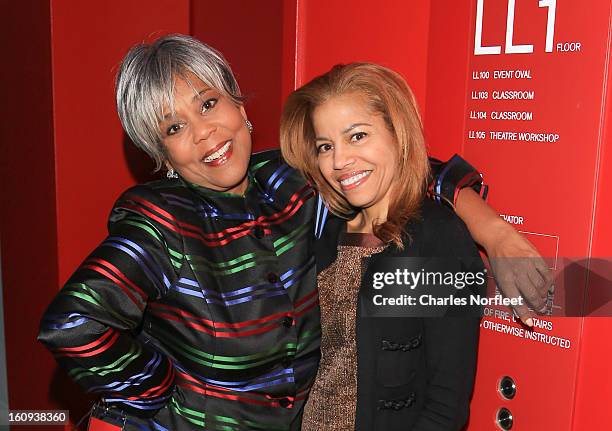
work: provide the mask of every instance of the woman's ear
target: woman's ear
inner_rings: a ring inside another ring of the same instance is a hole
[[[249,118],[248,117],[245,110],[243,105],[240,105],[239,109],[241,114],[243,117],[245,121]]]

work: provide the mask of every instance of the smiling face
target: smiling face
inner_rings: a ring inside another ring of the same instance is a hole
[[[352,206],[368,211],[372,216],[382,219],[386,218],[394,178],[398,165],[397,143],[394,136],[387,126],[381,114],[370,112],[366,98],[356,92],[333,97],[314,109],[312,118],[316,141],[318,166],[325,180],[338,192],[343,195]]]
[[[174,113],[169,112],[167,106],[164,112],[164,118],[160,125],[162,143],[165,148],[167,157],[166,166],[175,170],[187,181],[212,190],[243,195],[248,183],[247,172],[251,151],[251,137],[246,125],[246,114],[242,105],[237,105],[223,93],[216,89],[211,88],[193,75],[187,75],[188,82],[180,76],[176,78],[174,90]]]

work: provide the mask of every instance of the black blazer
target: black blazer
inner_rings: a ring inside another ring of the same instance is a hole
[[[472,316],[432,318],[402,317],[365,317],[361,304],[367,286],[362,283],[357,311],[356,334],[358,360],[356,430],[448,431],[461,429],[468,419],[470,398],[474,380],[479,329],[479,319]],[[484,267],[477,249],[464,224],[452,211],[426,199],[422,205],[420,219],[411,221],[405,226],[412,239],[411,243],[406,242],[403,252],[392,246],[371,258],[369,265],[385,257],[460,257],[463,270],[482,271]],[[317,271],[322,271],[336,259],[338,236],[346,225],[344,220],[331,216],[327,220],[316,246]],[[452,310],[452,315],[461,315],[463,307]]]

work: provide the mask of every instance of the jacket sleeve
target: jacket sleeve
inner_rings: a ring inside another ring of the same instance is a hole
[[[458,307],[452,313],[453,317],[428,318],[424,319],[424,334],[423,346],[425,350],[427,369],[427,387],[423,410],[412,431],[443,431],[460,430],[466,424],[469,414],[469,404],[473,388],[476,366],[479,331],[479,318],[475,316],[473,308]],[[456,216],[444,223],[440,223],[435,232],[439,249],[438,256],[455,257],[460,259],[462,271],[478,272],[484,270],[484,265],[476,247],[465,226]],[[479,294],[483,292],[484,287],[475,286],[469,293]]]
[[[106,403],[138,416],[146,417],[151,416],[166,403],[173,388],[174,369],[171,361],[164,355],[137,338],[147,303],[160,298],[176,278],[168,238],[173,233],[174,223],[170,215],[159,207],[161,197],[145,186],[137,186],[123,194],[116,203],[109,218],[109,235],[87,258],[71,277],[51,303],[42,318],[38,339],[52,352],[59,364],[69,375],[89,392],[100,393]],[[173,244],[182,248],[182,241],[175,236]]]
[[[470,187],[476,192],[486,199],[488,188],[484,183],[481,173],[460,156],[456,154],[447,161],[446,163],[434,158],[429,158],[432,176],[428,186],[428,193],[437,203],[444,203],[448,206],[454,209],[459,191],[463,188]]]

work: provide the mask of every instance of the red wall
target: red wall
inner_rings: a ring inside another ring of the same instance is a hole
[[[611,290],[610,286],[612,279],[612,209],[612,69],[608,63],[607,74],[603,86],[602,105],[598,135],[597,167],[596,174],[594,220],[590,235],[591,255],[594,259],[593,270],[597,275],[590,278],[587,285],[589,294],[587,300],[596,307],[602,304],[607,304],[595,310],[601,316],[612,316]],[[584,319],[582,341],[577,373],[576,400],[573,421],[574,430],[592,430],[602,428],[601,413],[609,411],[612,398],[612,368],[610,364],[610,353],[609,342],[612,324],[612,317],[593,317]],[[610,56],[612,41],[609,32],[604,46]],[[612,1],[609,7],[608,17],[612,19]]]
[[[3,84],[3,101],[0,105],[1,131],[0,183],[3,187],[0,196],[0,217],[5,339],[7,351],[8,386],[10,407],[14,409],[25,409],[48,405],[47,399],[54,363],[49,354],[35,341],[39,319],[51,296],[57,291],[58,281],[54,159],[51,52],[50,33],[50,6],[44,2],[9,2],[3,6],[3,17],[0,29],[0,45],[5,61],[0,70],[0,79]],[[28,26],[20,18],[25,16],[29,18]],[[13,59],[8,67],[5,59]]]
[[[1,68],[7,103],[2,103],[3,126],[0,182],[3,186],[1,225],[2,265],[5,327],[10,409],[58,408],[69,409],[73,420],[78,420],[85,410],[87,401],[56,367],[52,356],[35,340],[41,315],[56,292],[87,254],[104,236],[107,216],[113,202],[127,186],[151,178],[152,164],[129,144],[123,134],[116,114],[113,90],[115,73],[119,62],[132,44],[170,32],[189,33],[189,0],[164,0],[112,1],[101,4],[71,0],[56,1],[12,2],[4,5],[0,37],[5,58],[13,59],[9,66]]]
[[[424,117],[424,127],[430,153],[435,156],[444,159],[455,153],[462,153],[464,138],[464,118],[462,114],[465,108],[465,101],[468,61],[470,22],[470,13],[469,2],[464,0],[449,2],[433,2],[430,13],[430,36],[428,40],[428,51],[426,76],[427,80],[426,94],[427,108]]]
[[[579,53],[554,52],[544,53],[547,11],[536,2],[516,1],[514,44],[534,44],[533,54],[504,54],[507,1],[484,0],[482,43],[486,46],[501,45],[501,55],[474,56],[476,0],[453,2],[452,8],[441,2],[432,4],[430,30],[426,130],[432,147],[460,145],[461,154],[483,170],[492,190],[490,203],[502,213],[523,216],[526,222],[518,226],[546,257],[570,258],[585,266],[589,256],[610,256],[609,220],[611,197],[609,183],[609,153],[612,143],[609,130],[609,104],[604,104],[609,85],[608,68],[610,45],[610,1],[604,0],[590,3],[588,8],[577,2],[557,0],[554,43],[580,41],[584,49]],[[599,429],[602,425],[596,418],[612,398],[609,386],[612,378],[606,358],[612,353],[605,334],[610,332],[611,319],[569,318],[544,319],[554,325],[552,330],[535,328],[537,332],[567,338],[571,343],[569,350],[486,329],[489,322],[517,328],[521,325],[490,317],[483,320],[477,376],[469,429],[492,429],[496,411],[504,405],[513,412],[516,429],[543,429],[576,430]],[[470,131],[525,130],[558,132],[562,139],[555,144],[500,141],[470,138]],[[574,303],[556,297],[555,303],[564,310],[572,306],[580,308],[582,300],[593,303],[592,294],[609,290],[612,274],[608,274],[607,289],[602,289],[601,278],[582,272],[565,293],[575,292]],[[470,111],[526,110],[534,112],[533,122],[525,123],[470,119]],[[531,80],[473,80],[472,72],[529,69],[533,75]],[[530,102],[491,100],[492,91],[534,89],[537,98]],[[518,395],[512,400],[505,400],[497,393],[497,384],[503,375],[514,377]],[[488,91],[489,100],[472,100],[471,90]],[[557,278],[559,296],[563,279]],[[601,284],[595,292],[595,281]]]
[[[298,24],[299,28],[298,43],[297,71],[300,85],[327,71],[335,64],[359,61],[375,62],[391,68],[402,74],[410,84],[416,96],[422,112],[425,112],[430,0],[417,0],[408,2],[400,0],[390,0],[380,4],[367,0],[353,0],[347,8],[347,2],[340,0],[303,0],[298,2]]]

